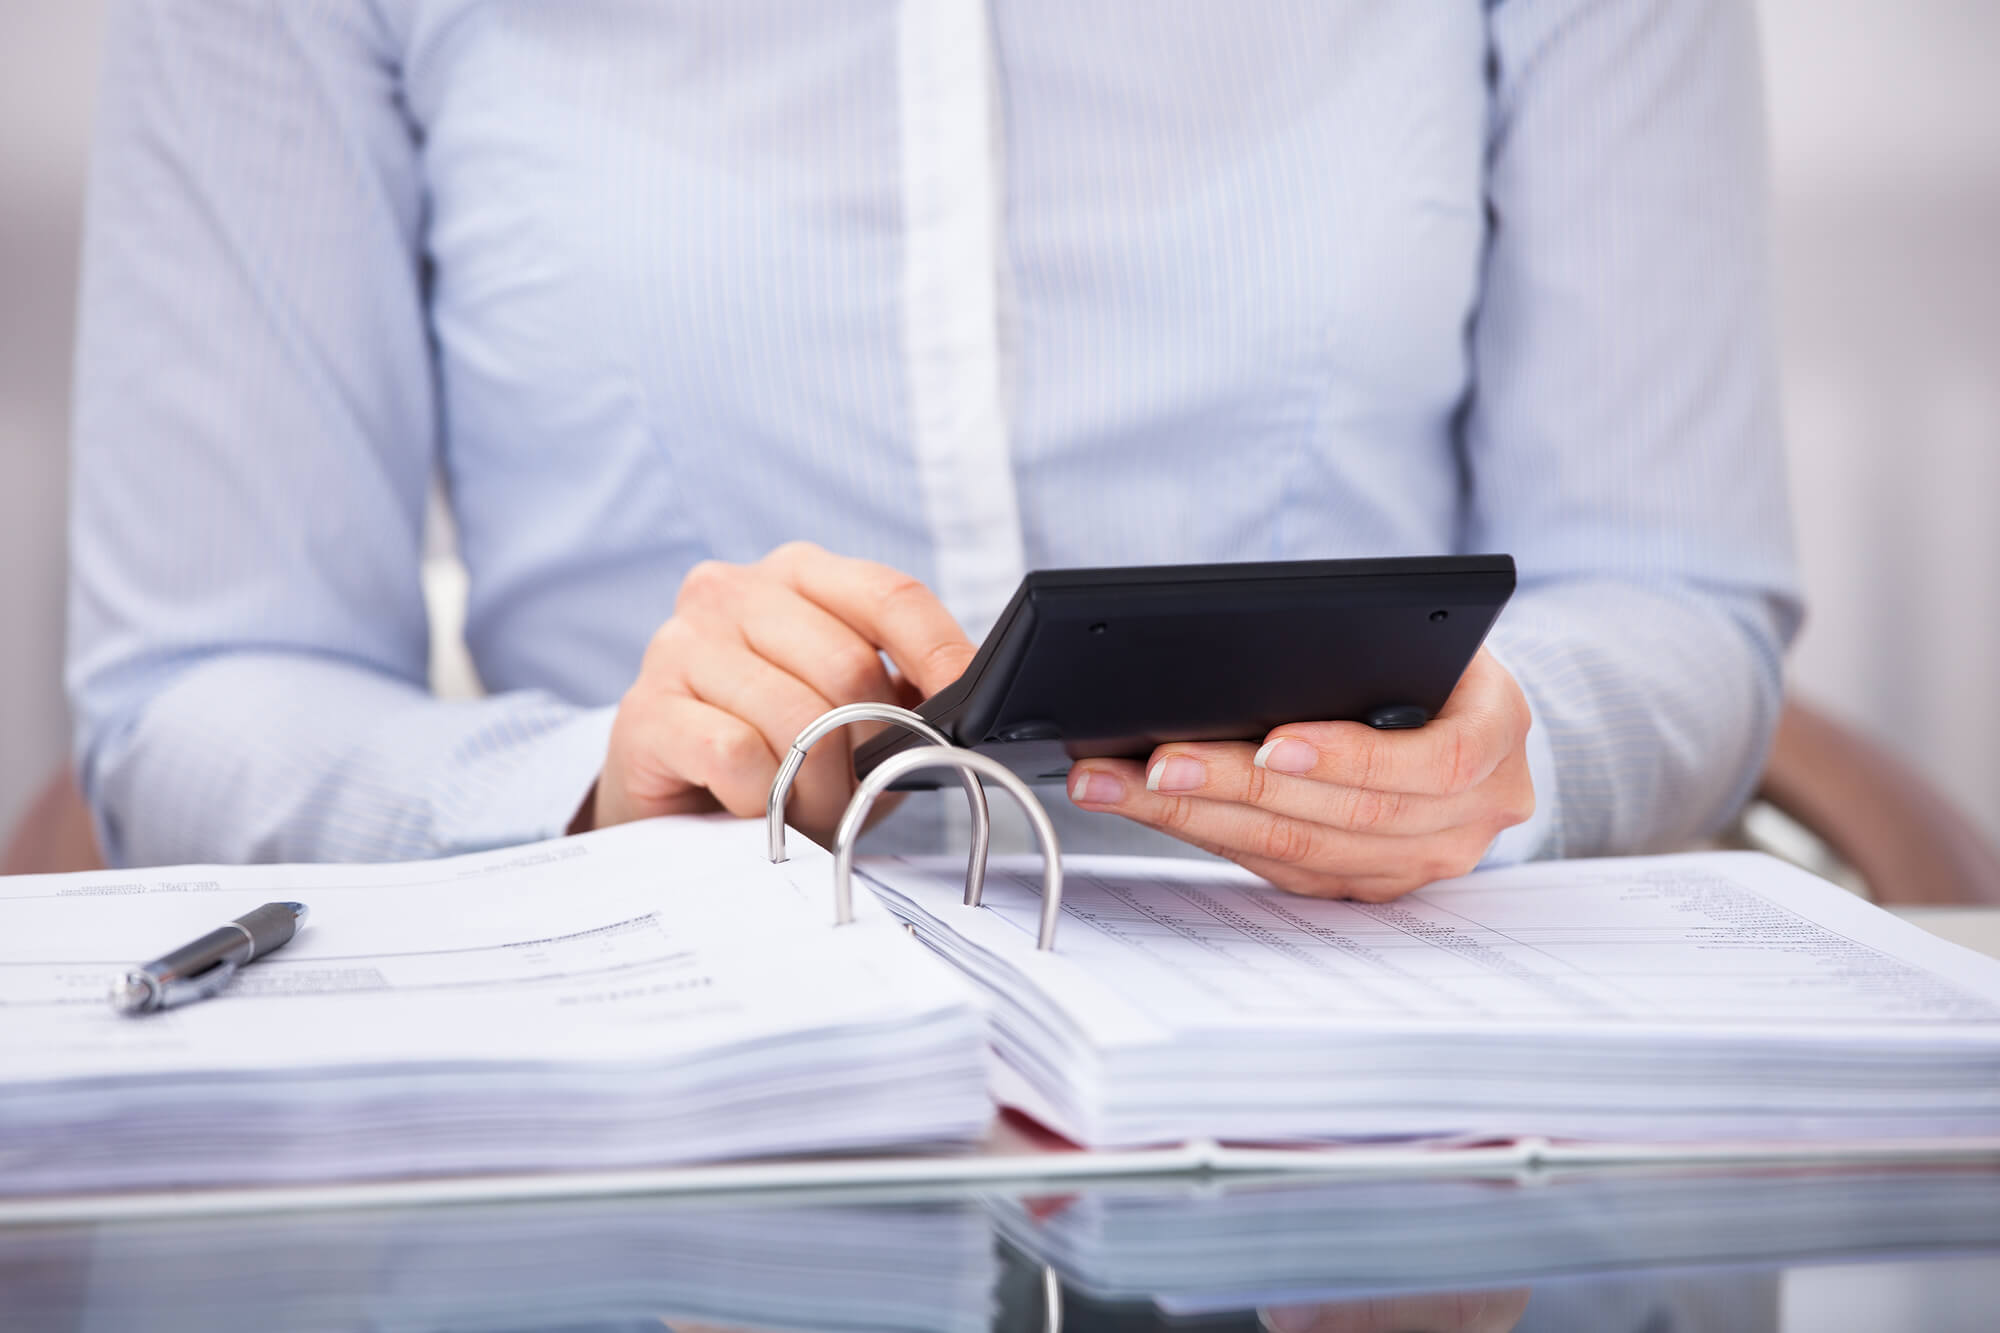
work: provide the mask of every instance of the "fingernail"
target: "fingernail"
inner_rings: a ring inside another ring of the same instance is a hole
[[[1147,782],[1148,790],[1171,792],[1193,790],[1205,783],[1205,764],[1191,757],[1175,755],[1167,757],[1154,765],[1149,772]]]
[[[1268,742],[1258,750],[1253,761],[1256,766],[1276,772],[1290,774],[1302,774],[1310,771],[1317,764],[1317,753],[1310,745],[1295,738],[1283,737]]]
[[[1076,778],[1071,791],[1072,801],[1081,804],[1115,805],[1124,799],[1124,784],[1111,774],[1098,771],[1086,771]]]

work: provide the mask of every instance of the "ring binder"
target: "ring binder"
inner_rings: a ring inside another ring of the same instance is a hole
[[[788,859],[784,811],[789,792],[811,746],[835,729],[858,721],[879,721],[899,725],[936,746],[948,747],[951,743],[916,712],[895,705],[865,702],[840,706],[826,712],[801,731],[786,754],[767,796],[768,857],[774,864]],[[991,836],[990,812],[984,791],[976,776],[968,771],[962,775],[969,803],[972,845],[968,861],[964,902],[971,907],[979,904]]]
[[[899,753],[882,762],[863,779],[840,821],[834,837],[836,925],[852,921],[852,867],[855,842],[871,806],[884,790],[913,772],[929,767],[950,767],[993,780],[1013,794],[1035,831],[1044,857],[1044,892],[1037,942],[1039,950],[1052,950],[1061,909],[1062,877],[1061,853],[1055,830],[1046,812],[1025,781],[996,760],[977,752],[952,746],[929,746]],[[977,894],[967,894],[967,906],[979,906]],[[983,887],[983,857],[980,879]]]

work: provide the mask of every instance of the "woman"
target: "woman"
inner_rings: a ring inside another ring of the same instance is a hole
[[[1747,4],[1553,0],[1442,4],[794,3],[541,5],[471,0],[130,0],[114,14],[90,210],[79,366],[72,676],[85,781],[111,857],[127,861],[374,858],[441,854],[671,810],[755,810],[789,736],[826,705],[932,691],[953,678],[1025,567],[1501,550],[1517,557],[1522,587],[1443,717],[1412,734],[1300,719],[1257,746],[1172,746],[1142,766],[1090,760],[1071,775],[1075,804],[1165,829],[1306,892],[1387,897],[1480,862],[1666,847],[1716,827],[1749,789],[1776,717],[1780,653],[1796,622],[1766,316],[1756,51]],[[417,568],[426,490],[442,475],[471,579],[467,640],[490,696],[472,705],[430,699]],[[823,834],[849,789],[846,750],[829,740],[801,778],[794,822]]]

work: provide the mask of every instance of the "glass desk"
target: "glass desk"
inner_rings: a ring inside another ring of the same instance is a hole
[[[1177,1177],[984,1189],[831,1190],[450,1204],[0,1227],[0,1333],[310,1330],[332,1333],[619,1333],[733,1330],[1026,1330],[1312,1330],[1316,1333],[1484,1333],[1585,1330],[1595,1333],[2000,1333],[2000,1160],[1883,1166],[1596,1170],[1560,1176],[1249,1180]],[[2000,956],[2000,910],[1912,910],[1905,914],[1945,937]]]
[[[341,1331],[660,1330],[1321,1330],[1325,1333],[1534,1330],[1688,1333],[1709,1330],[2000,1330],[2000,1163],[1824,1169],[1599,1171],[1546,1181],[1453,1178],[1248,1181],[1151,1180],[1043,1193],[850,1193],[573,1200],[0,1228],[0,1330]]]

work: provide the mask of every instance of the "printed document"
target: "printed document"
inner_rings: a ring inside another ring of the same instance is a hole
[[[1537,864],[1471,875],[1383,905],[1289,896],[1234,866],[1133,858],[1067,857],[1061,929],[1053,955],[1033,950],[1042,881],[1032,858],[993,867],[981,910],[962,907],[944,864],[883,860],[865,869],[929,942],[1000,995],[1001,1048],[1012,1068],[1011,1097],[1091,1143],[1176,1138],[1458,1133],[1672,1136],[2000,1130],[2000,964],[1939,940],[1806,873],[1754,853],[1711,854]]]
[[[411,1171],[635,1164],[976,1137],[985,1120],[983,1030],[976,997],[870,901],[851,926],[832,926],[831,858],[797,836],[791,862],[767,863],[761,822],[685,816],[527,847],[401,866],[205,867],[0,879],[0,1192],[225,1179],[321,1179]],[[219,997],[137,1017],[115,1015],[104,999],[112,978],[273,899],[305,902],[312,915],[295,941],[242,969]]]

